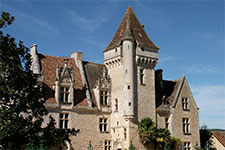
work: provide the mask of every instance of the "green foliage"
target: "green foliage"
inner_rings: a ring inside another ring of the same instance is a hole
[[[178,139],[170,136],[170,133],[168,129],[160,128],[157,129],[154,122],[149,118],[145,118],[141,120],[141,121],[138,125],[138,132],[141,140],[144,145],[147,146],[152,142],[158,145],[161,149],[168,145],[172,148],[175,149],[175,147],[181,144],[181,141]]]
[[[155,132],[156,128],[154,122],[149,118],[146,118],[142,119],[140,123],[138,125],[138,132],[141,140],[144,145],[148,145],[149,143],[155,139]]]
[[[131,140],[131,142],[129,148],[129,150],[136,150],[136,149],[133,145]]]
[[[212,138],[211,140],[212,135],[211,131],[207,128],[207,125],[202,125],[200,131],[200,138],[201,148],[208,149],[206,148],[210,148],[210,150],[216,150],[216,148],[214,148],[212,142]]]
[[[170,146],[172,149],[176,149],[181,146],[182,143],[180,139],[179,138],[171,137]]]
[[[42,127],[43,120],[43,116],[47,116],[48,112],[44,106],[45,101],[42,94],[43,93],[41,87],[37,83],[37,81],[30,69],[31,63],[31,57],[29,53],[29,49],[23,45],[23,42],[16,43],[14,38],[9,35],[4,35],[2,31],[0,31],[0,147],[3,147],[5,149],[31,149],[32,146],[35,149],[47,149],[48,147],[62,143],[66,140],[70,141],[69,140],[69,135],[78,133],[74,130],[59,130],[55,128],[55,123],[53,118],[50,118],[50,121],[45,128]],[[8,13],[3,12],[0,19],[0,29],[9,25],[13,22],[14,18]]]
[[[12,24],[12,22],[13,22],[15,18],[12,16],[10,16],[10,14],[6,12],[2,12],[0,20],[0,28],[6,27],[8,25]]]

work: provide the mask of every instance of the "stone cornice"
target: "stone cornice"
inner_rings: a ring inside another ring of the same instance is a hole
[[[151,65],[155,66],[158,62],[158,58],[148,57],[138,55],[137,57],[136,55],[136,63],[139,64]]]
[[[118,67],[118,66],[122,65],[122,57],[120,56],[116,57],[115,57],[111,59],[105,61],[104,63],[106,66],[106,67],[111,69],[112,68]]]

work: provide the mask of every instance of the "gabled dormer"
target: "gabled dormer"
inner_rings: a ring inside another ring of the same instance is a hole
[[[103,73],[102,77],[97,80],[95,84],[94,89],[93,89],[96,102],[98,109],[102,111],[111,111],[110,106],[111,108],[110,93],[111,93],[110,90],[110,79],[107,74],[108,74],[107,71],[106,67],[103,67],[103,69],[102,73]]]
[[[61,67],[58,65],[57,64],[56,71],[55,89],[55,97],[56,101],[59,106],[62,105],[69,105],[74,106],[74,78],[73,73],[74,75],[74,69],[73,67],[69,68],[67,64],[68,63],[68,59],[69,58],[65,57],[64,61],[64,65],[65,66]]]

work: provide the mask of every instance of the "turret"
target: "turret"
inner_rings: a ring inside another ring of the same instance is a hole
[[[31,47],[31,56],[32,60],[31,69],[32,70],[34,74],[40,74],[40,66],[39,59],[37,51],[37,44],[33,44]]]
[[[135,41],[134,36],[131,29],[130,28],[130,23],[128,18],[127,26],[122,38],[123,57],[122,61],[123,63],[123,86],[124,107],[124,117],[128,119],[133,119],[134,115],[134,86],[135,88],[134,76],[135,72],[134,71],[134,63],[135,49]]]

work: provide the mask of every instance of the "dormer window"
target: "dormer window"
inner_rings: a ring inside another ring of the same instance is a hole
[[[60,87],[60,103],[69,103],[69,87]]]
[[[69,68],[68,68],[67,64],[69,60],[67,57],[64,60],[64,66],[62,67],[58,65],[57,65],[56,69],[56,73],[55,88],[54,86],[55,92],[55,97],[57,104],[60,104],[60,106],[64,104],[72,104],[71,106],[75,105],[74,104],[74,71],[73,67]]]
[[[103,105],[108,105],[108,90],[106,89],[101,89],[100,92],[100,104]]]

